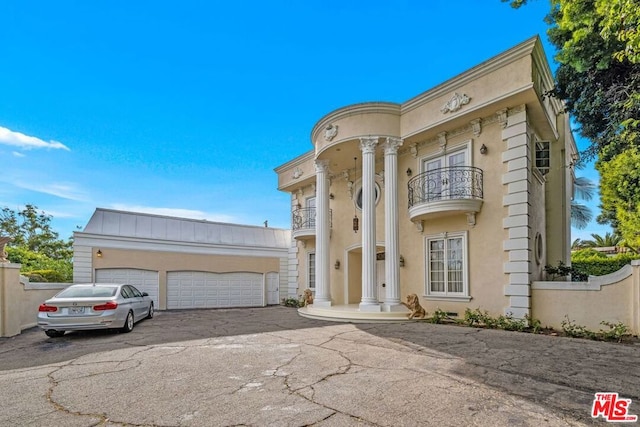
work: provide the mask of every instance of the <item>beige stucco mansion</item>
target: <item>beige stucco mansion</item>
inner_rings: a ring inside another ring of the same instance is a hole
[[[311,288],[316,300],[298,311],[303,316],[342,321],[406,321],[408,311],[401,303],[411,293],[431,315],[438,309],[462,318],[467,308],[485,310],[493,316],[509,313],[518,318],[528,315],[551,327],[560,328],[566,316],[596,332],[604,321],[627,324],[633,334],[640,334],[640,260],[606,276],[590,277],[587,282],[545,281],[544,265],[570,262],[570,208],[577,150],[561,102],[544,95],[554,84],[539,38],[533,38],[404,103],[372,102],[343,107],[321,118],[311,130],[312,150],[276,168],[279,189],[291,194],[291,229],[232,224],[98,208],[82,231],[74,232],[74,282],[119,282],[131,284],[150,294],[157,309],[259,307],[278,304]],[[19,276],[20,264],[0,263],[0,336],[13,336],[34,325],[34,314],[39,304],[69,284],[30,283]]]
[[[314,291],[314,304],[299,311],[307,317],[383,319],[408,313],[400,303],[408,294],[416,293],[428,313],[438,309],[461,316],[467,308],[487,310],[494,315],[509,313],[518,318],[531,314],[531,282],[542,280],[544,265],[570,261],[570,205],[574,177],[572,166],[578,155],[561,102],[544,94],[553,87],[553,79],[539,38],[535,37],[403,103],[373,102],[345,106],[319,119],[311,133],[312,150],[276,168],[279,189],[291,194],[293,244],[289,256],[289,289]]]

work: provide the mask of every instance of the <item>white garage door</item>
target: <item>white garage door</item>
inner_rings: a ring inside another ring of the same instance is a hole
[[[218,273],[186,271],[182,272],[168,272],[167,277],[167,309],[204,308],[241,307],[264,306],[263,275],[259,273],[240,272],[226,273]]]
[[[147,292],[154,302],[156,310],[159,306],[159,287],[158,272],[138,269],[98,269],[96,272],[96,283],[122,283],[132,285],[142,292]]]

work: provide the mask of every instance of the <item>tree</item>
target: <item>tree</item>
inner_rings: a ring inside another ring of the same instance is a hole
[[[597,159],[596,166],[601,176],[602,213],[597,217],[600,224],[610,224],[622,237],[628,246],[634,248],[640,247],[640,237],[636,234],[640,227],[639,198],[635,196],[640,189],[634,171],[640,170],[640,158],[637,153],[640,142],[640,6],[639,0],[551,0],[551,10],[545,21],[551,25],[548,31],[549,39],[557,49],[556,60],[560,63],[555,75],[555,88],[549,93],[565,102],[566,109],[579,125],[580,134],[590,140],[591,144],[582,154],[583,160]],[[528,0],[511,0],[511,5],[517,8],[526,4]],[[611,163],[624,168],[624,174],[611,165]]]
[[[7,246],[8,259],[12,262],[22,264],[21,273],[29,276],[36,281],[44,281],[67,282],[72,280],[73,271],[72,262],[73,253],[71,240],[65,241],[59,239],[58,234],[51,227],[51,217],[43,212],[39,212],[37,207],[33,205],[26,205],[22,211],[17,212],[5,207],[0,211],[0,235],[6,235],[14,239]]]
[[[13,241],[9,243],[8,247],[24,247],[31,251],[39,253],[52,259],[70,259],[72,255],[72,240],[64,241],[59,238],[59,234],[51,228],[51,216],[42,212],[38,212],[38,208],[28,203],[23,210],[16,212],[5,206],[0,213],[0,234],[12,237]]]
[[[583,229],[587,227],[588,223],[592,220],[593,216],[592,210],[588,206],[578,202],[574,199],[578,198],[586,201],[591,200],[596,189],[596,185],[588,179],[583,177],[577,177],[574,182],[574,197],[571,202],[571,222],[573,226],[579,229]]]
[[[567,110],[580,126],[579,132],[593,143],[583,152],[583,159],[588,160],[597,158],[601,161],[607,161],[627,149],[640,144],[640,38],[638,31],[640,20],[640,6],[637,0],[551,0],[551,10],[546,20],[550,25],[548,32],[549,39],[558,51],[556,59],[560,64],[555,75],[556,85],[551,94],[564,101]],[[516,8],[526,4],[528,0],[511,0],[511,5]]]
[[[583,240],[582,240],[579,238],[572,240],[571,250],[573,251],[577,250],[584,249],[584,247]]]
[[[599,167],[601,175],[600,185],[602,214],[598,217],[598,221],[611,223],[623,238],[627,246],[636,249],[640,248],[640,151],[637,147],[616,155],[611,161],[601,163]]]
[[[622,237],[615,233],[611,233],[607,232],[604,237],[594,233],[591,234],[593,240],[586,240],[582,241],[582,247],[585,248],[608,247],[615,247],[619,246],[622,241]]]

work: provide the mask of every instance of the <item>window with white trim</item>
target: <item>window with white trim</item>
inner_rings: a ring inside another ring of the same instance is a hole
[[[535,146],[535,165],[537,169],[542,175],[546,175],[549,171],[550,167],[550,141],[536,141]]]
[[[425,185],[425,200],[430,201],[444,199],[454,199],[464,197],[468,192],[465,188],[470,184],[464,179],[464,172],[460,168],[470,166],[469,142],[452,149],[452,150],[446,154],[433,157],[428,157],[423,159],[421,168],[423,173],[427,173]]]
[[[309,252],[307,256],[307,287],[312,290],[315,290],[316,278],[315,271],[316,261],[315,252]]]
[[[467,232],[459,232],[457,233],[445,233],[445,235],[429,236],[426,239],[427,268],[426,287],[426,292],[427,296],[451,297],[468,297],[468,277],[467,270],[468,266],[467,247]]]

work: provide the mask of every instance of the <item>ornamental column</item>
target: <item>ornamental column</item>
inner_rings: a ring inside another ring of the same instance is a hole
[[[360,148],[362,152],[363,163],[362,178],[362,292],[362,298],[359,307],[360,311],[380,311],[380,306],[377,297],[376,264],[376,244],[375,187],[375,150],[379,137],[368,137],[366,138],[360,138]]]
[[[316,264],[315,268],[316,284],[316,292],[313,305],[325,307],[331,306],[330,284],[329,245],[330,226],[329,217],[329,161],[327,160],[315,160],[316,178]]]
[[[384,153],[385,175],[385,271],[386,297],[383,306],[384,311],[399,311],[404,309],[400,302],[399,267],[399,231],[398,208],[398,183],[397,158],[398,148],[403,144],[403,140],[399,138],[388,137],[383,145]]]

